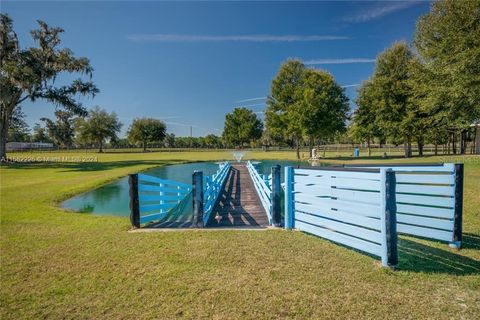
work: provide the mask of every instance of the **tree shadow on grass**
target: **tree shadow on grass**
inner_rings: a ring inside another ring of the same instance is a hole
[[[454,249],[449,248],[447,243],[439,242],[444,247],[439,249],[421,243],[406,239],[402,237],[398,241],[398,254],[399,262],[395,269],[399,271],[418,272],[437,274],[445,274],[461,276],[464,275],[476,275],[480,274],[480,261],[460,254],[462,251],[454,251]],[[480,236],[471,234],[463,234],[462,248],[466,249],[480,249]],[[371,257],[376,260],[379,260],[379,257],[336,242],[331,242],[336,245],[351,250],[358,252],[360,254]],[[330,240],[308,233],[304,234],[323,240],[330,241]],[[428,239],[430,242],[435,240]]]
[[[468,249],[473,249],[480,250],[480,235],[478,235],[467,233],[463,233],[462,243],[462,247]]]
[[[397,269],[401,271],[421,272],[458,275],[471,275],[480,274],[480,261],[465,256],[458,253],[452,249],[449,249],[447,243],[443,249],[436,248],[417,242],[402,238],[398,243],[398,250],[399,262]],[[466,248],[480,249],[480,237],[468,234],[463,234],[463,247]]]
[[[100,162],[43,162],[21,163],[2,163],[2,167],[13,169],[65,169],[61,172],[66,172],[99,171],[130,167],[140,165],[151,165],[156,166],[179,163],[183,161],[179,159],[170,159],[168,160],[134,160],[122,161]]]

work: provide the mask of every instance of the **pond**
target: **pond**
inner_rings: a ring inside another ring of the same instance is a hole
[[[129,204],[129,189],[128,176],[98,188],[79,195],[62,202],[60,207],[82,213],[89,213],[97,215],[110,215],[124,217],[128,217],[130,213]],[[218,162],[198,162],[184,164],[168,165],[147,170],[142,173],[166,179],[192,184],[192,175],[195,170],[203,171],[204,176],[214,174],[218,169]],[[264,160],[260,162],[254,162],[260,174],[270,174],[271,167],[277,164],[283,166],[288,166],[309,165],[304,162]],[[191,200],[179,215],[183,216],[188,220],[191,215]],[[282,178],[283,179],[284,170],[281,170]]]

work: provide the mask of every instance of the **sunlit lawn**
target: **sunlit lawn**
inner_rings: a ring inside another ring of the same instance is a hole
[[[206,231],[131,233],[128,219],[66,212],[56,207],[58,201],[130,173],[154,166],[184,161],[232,159],[229,151],[210,152],[88,153],[98,158],[96,163],[56,163],[10,164],[1,167],[1,319],[74,318],[241,318],[409,318],[458,318],[473,319],[480,316],[480,158],[474,156],[449,158],[454,161],[465,160],[464,250],[451,251],[445,243],[401,237],[398,270],[394,272],[380,268],[377,259],[303,233],[280,230],[254,231]],[[248,158],[294,159],[294,152],[248,152]],[[18,154],[14,156],[66,157],[79,156],[82,152],[50,153]],[[427,157],[409,160],[427,162],[449,161],[448,157]],[[341,154],[346,158],[326,160],[330,162],[352,161],[347,154]],[[397,163],[404,159],[389,159]],[[361,158],[357,162],[369,161]]]

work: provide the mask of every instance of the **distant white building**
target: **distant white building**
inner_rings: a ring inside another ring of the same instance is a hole
[[[7,151],[15,151],[36,150],[50,150],[54,148],[54,147],[53,143],[33,142],[32,143],[28,142],[8,142],[7,144],[6,142],[6,147]]]

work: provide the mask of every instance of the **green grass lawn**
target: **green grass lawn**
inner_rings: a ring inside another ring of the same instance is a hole
[[[56,207],[60,200],[123,176],[149,167],[184,161],[231,159],[230,152],[211,152],[114,153],[96,154],[98,163],[42,163],[1,165],[1,319],[73,318],[213,318],[217,319],[244,318],[449,318],[479,319],[480,310],[480,158],[475,156],[450,158],[451,161],[465,161],[464,249],[454,252],[443,243],[402,236],[399,242],[399,263],[397,272],[381,268],[377,259],[300,232],[280,230],[252,231],[202,231],[131,233],[128,219],[67,212]],[[246,156],[257,159],[293,159],[294,152],[251,152]],[[415,162],[449,161],[448,157],[427,157],[409,160]],[[75,153],[12,154],[19,156],[71,156]],[[353,162],[347,158],[325,160],[329,162]],[[397,163],[404,159],[389,159]]]

